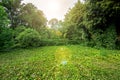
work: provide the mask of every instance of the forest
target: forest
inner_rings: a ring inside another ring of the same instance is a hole
[[[21,4],[21,0],[3,0],[0,4],[0,50],[4,50],[19,47],[25,47],[23,48],[32,47],[38,47],[48,45],[56,45],[75,44],[80,44],[92,47],[99,48],[116,49],[120,49],[120,27],[119,29],[120,23],[119,24],[120,14],[120,5],[119,1],[108,1],[110,0],[102,1],[98,1],[86,0],[84,4],[79,1],[65,14],[65,18],[64,21],[60,21],[55,18],[54,18],[49,21],[47,19],[42,11],[37,9],[32,3],[25,4]],[[50,27],[52,28],[47,27],[47,23],[52,26]]]
[[[76,2],[72,8],[70,8],[64,16],[64,20],[58,20],[57,18],[53,18],[50,20],[47,19],[43,11],[37,8],[34,4],[30,3],[22,3],[23,0],[0,0],[0,80],[119,80],[120,78],[120,21],[120,0],[84,0],[84,3],[79,0]]]

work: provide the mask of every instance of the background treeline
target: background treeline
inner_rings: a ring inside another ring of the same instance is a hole
[[[70,40],[76,40],[76,42],[80,42],[84,44],[85,45],[97,48],[101,48],[116,49],[120,49],[120,16],[120,1],[118,0],[99,0],[101,1],[95,0],[85,0],[84,4],[82,3],[78,0],[78,1],[73,8],[69,10],[67,14],[65,15],[64,26],[64,33],[65,37],[69,39]]]
[[[48,22],[44,14],[41,10],[39,10],[31,3],[26,4],[22,3],[22,0],[2,0],[0,3],[0,50],[8,50],[14,48],[21,47],[25,48],[30,47],[37,47],[47,45],[57,45],[76,44],[80,44],[97,48],[117,49],[120,49],[120,4],[119,0],[103,0],[99,1],[95,0],[87,0],[83,3],[80,2],[80,0],[75,4],[73,8],[69,9],[70,10],[66,13],[64,21],[60,21],[54,18],[49,21]],[[50,26],[50,28],[48,27],[47,26],[47,21]]]
[[[43,38],[45,39],[49,34],[50,30],[46,28],[47,21],[46,17],[45,17],[43,12],[42,11],[37,9],[32,3],[24,4],[23,5],[22,0],[2,0],[0,3],[0,50],[8,50],[12,48],[21,47],[37,47],[43,44],[41,44],[41,39]]]

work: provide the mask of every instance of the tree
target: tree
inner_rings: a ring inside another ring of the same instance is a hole
[[[0,6],[0,50],[3,50],[11,48],[11,47],[13,44],[13,31],[9,28],[8,24],[9,26],[9,21],[6,11],[5,11],[3,6]]]
[[[23,5],[22,9],[21,7],[21,12],[20,16],[22,21],[24,25],[29,26],[35,29],[40,32],[41,30],[42,32],[42,30],[46,25],[47,20],[44,15],[44,13],[40,10],[37,9],[32,3],[28,3],[28,4]]]
[[[55,18],[51,19],[48,23],[51,27],[52,29],[56,30],[58,27],[58,20]]]
[[[1,5],[4,6],[8,14],[9,18],[11,22],[10,25],[11,23],[10,27],[14,29],[16,27],[19,25],[20,21],[19,17],[20,11],[21,1],[23,0],[2,0]]]
[[[91,28],[104,30],[109,27],[110,22],[111,23],[116,25],[116,28],[118,28],[117,25],[120,25],[118,22],[120,18],[120,6],[119,8],[120,2],[116,1],[112,1],[106,0],[102,1],[92,0],[87,0],[87,9],[86,7],[87,11],[86,18],[88,19],[86,19],[88,24],[90,25],[87,25]],[[119,35],[119,30],[118,33]]]
[[[69,12],[65,15],[64,26],[65,30],[66,28],[65,36],[66,34],[66,38],[74,40],[82,40],[83,38],[84,33],[86,33],[84,29],[85,27],[82,25],[83,21],[83,16],[85,12],[85,5],[83,4],[78,0],[78,1],[73,8],[69,10]]]
[[[3,6],[0,6],[0,28],[4,27],[8,27],[9,23],[9,21],[6,11],[5,11]]]
[[[114,1],[108,0],[99,1],[95,0],[86,0],[86,4],[87,4],[86,10],[87,12],[85,16],[86,16],[85,19],[86,23],[85,21],[85,27],[86,25],[88,29],[89,28],[93,36],[93,41],[94,39],[96,40],[97,38],[101,39],[99,43],[102,45],[106,44],[105,43],[105,42],[109,42],[107,38],[112,37],[114,36],[115,37],[111,39],[114,41],[113,45],[115,44],[116,36],[115,38],[117,32],[117,34],[118,38],[120,35],[120,27],[119,29],[120,23],[118,22],[120,19],[120,2],[117,0]],[[107,31],[112,31],[112,29],[116,29],[113,31],[116,33],[110,36],[107,36],[109,35],[104,33]],[[103,39],[101,35],[108,37],[105,39],[104,37]],[[95,41],[96,45],[98,41]],[[113,28],[110,27],[112,26]],[[106,47],[108,46],[103,46]],[[97,32],[97,36],[96,34]]]

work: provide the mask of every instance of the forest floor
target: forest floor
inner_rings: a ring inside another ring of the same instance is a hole
[[[13,51],[7,52],[0,52],[0,80],[120,80],[120,51],[118,50],[108,50],[102,49],[100,50],[88,47],[85,47],[77,45],[69,45],[65,46],[49,46],[37,48],[25,49],[18,49]]]

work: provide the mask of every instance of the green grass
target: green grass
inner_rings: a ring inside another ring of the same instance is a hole
[[[71,45],[67,46],[49,46],[37,48],[26,49],[22,49],[16,50],[9,52],[0,52],[0,80],[120,80],[120,51],[114,50],[99,50],[87,47],[80,46],[78,45]]]

